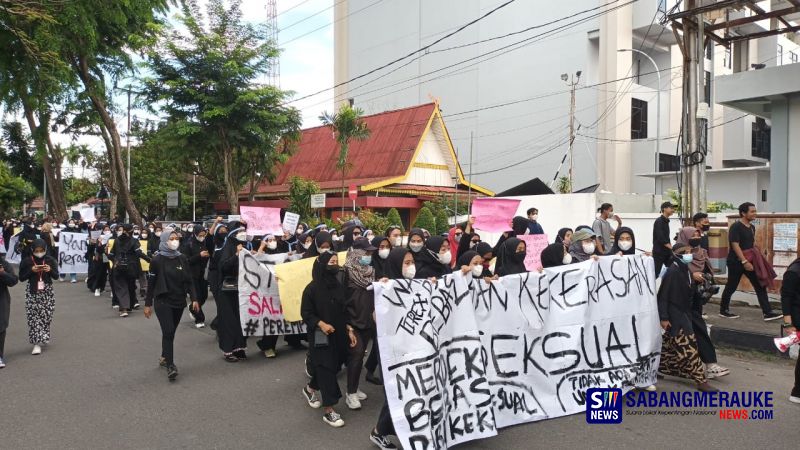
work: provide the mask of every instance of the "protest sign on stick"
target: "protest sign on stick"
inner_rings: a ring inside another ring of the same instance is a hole
[[[260,236],[268,234],[282,235],[282,229],[280,217],[280,208],[274,208],[262,207],[240,206],[241,217],[247,224],[247,234],[253,236]]]
[[[472,210],[472,215],[475,219],[474,228],[480,230],[488,232],[497,233],[508,231],[511,229],[511,222],[516,213],[520,200],[495,198],[477,198],[473,201]]]
[[[524,262],[525,266],[528,271],[536,271],[542,267],[541,260],[541,252],[547,247],[549,243],[547,235],[543,234],[538,235],[527,235],[517,236],[518,238],[526,243],[526,257]]]
[[[374,284],[378,339],[387,400],[395,429],[403,448],[439,449],[496,434],[498,429],[518,424],[585,412],[587,388],[620,388],[623,392],[655,383],[660,356],[661,340],[652,257],[640,256],[610,256],[571,265],[503,277],[491,284],[455,273],[435,282],[424,280],[397,280]]]
[[[79,273],[83,274],[88,272],[88,261],[87,257],[88,241],[88,235],[84,233],[61,232],[59,236],[58,255],[59,272],[64,274]]]

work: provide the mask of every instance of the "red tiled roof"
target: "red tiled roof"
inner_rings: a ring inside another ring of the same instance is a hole
[[[346,173],[345,186],[352,184],[360,186],[405,175],[411,162],[416,148],[435,109],[434,102],[414,107],[386,112],[363,118],[372,134],[366,141],[351,141],[347,160],[353,165]],[[287,184],[292,175],[317,181],[323,190],[341,187],[341,173],[336,167],[339,149],[331,129],[325,125],[302,131],[301,141],[296,152],[282,168],[272,185],[262,183],[256,192],[263,194],[288,192]]]

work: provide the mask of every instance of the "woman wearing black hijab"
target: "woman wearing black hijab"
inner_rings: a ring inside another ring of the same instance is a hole
[[[619,227],[615,232],[614,243],[606,255],[634,255],[636,250],[635,237],[632,229],[628,227]]]
[[[246,233],[246,228],[236,221],[229,226],[233,229],[228,234],[225,244],[221,251],[215,253],[214,258],[218,260],[217,264],[221,281],[219,291],[220,295],[217,299],[217,308],[216,329],[220,348],[226,361],[231,362],[247,359],[246,352],[246,340],[243,335],[239,310],[238,290],[239,252],[246,251],[247,240]]]
[[[338,263],[338,256],[331,252],[325,252],[318,257],[312,268],[312,280],[302,293],[301,314],[308,328],[308,339],[310,347],[311,379],[302,391],[309,405],[313,408],[324,407],[323,421],[334,427],[341,427],[345,424],[341,417],[333,408],[342,396],[336,377],[337,372],[347,360],[349,346],[355,345],[355,335],[347,323],[346,302],[346,291],[343,281],[343,273]]]
[[[526,254],[526,246],[525,242],[515,237],[511,237],[504,242],[500,248],[497,257],[495,272],[498,276],[503,276],[527,272],[524,262]]]
[[[547,268],[556,267],[569,264],[572,262],[572,257],[567,251],[566,247],[561,243],[555,243],[547,246],[541,253],[541,262],[543,268]]]
[[[373,255],[372,260],[372,266],[375,272],[375,279],[378,280],[384,277],[386,272],[386,267],[388,263],[388,258],[393,247],[390,238],[385,236],[377,236],[371,242],[372,246],[378,249]]]
[[[192,308],[197,315],[200,311],[200,305],[196,299],[195,282],[188,258],[179,251],[180,239],[177,233],[170,231],[161,235],[159,246],[150,264],[148,289],[145,298],[144,316],[149,319],[152,313],[151,307],[155,304],[155,311],[162,333],[162,350],[159,365],[167,368],[167,376],[170,381],[174,381],[178,375],[178,370],[174,363],[173,352],[173,346],[175,334],[186,306],[186,300],[187,294],[192,302]]]
[[[47,246],[43,239],[36,239],[30,244],[31,255],[22,258],[19,269],[19,281],[28,281],[25,297],[26,314],[29,331],[29,342],[34,345],[32,355],[41,354],[41,345],[49,343],[50,339],[50,330],[55,308],[55,300],[52,285],[53,281],[58,279],[58,264],[56,260],[47,254]]]
[[[307,250],[302,259],[316,257],[328,252],[333,252],[334,248],[334,244],[330,234],[326,231],[319,231],[314,237],[313,243]]]
[[[562,228],[558,231],[555,243],[563,244],[564,246],[569,247],[573,231],[571,228]]]
[[[219,224],[214,230],[213,239],[209,242],[213,245],[206,246],[209,251],[209,259],[207,280],[212,294],[214,295],[215,301],[220,298],[221,277],[218,268],[219,259],[217,255],[224,247],[228,233],[228,227],[224,224]],[[215,327],[216,318],[212,325],[213,330]]]
[[[205,317],[202,307],[205,303],[208,297],[208,283],[205,277],[205,270],[209,260],[210,254],[206,247],[206,242],[207,232],[205,228],[197,224],[193,230],[192,236],[182,244],[181,251],[186,257],[196,296],[192,298],[200,305],[192,315],[195,323],[195,327],[199,329],[205,327]],[[163,235],[159,246],[159,251],[161,251],[161,245],[164,236]]]
[[[416,279],[440,278],[453,272],[450,266],[452,256],[447,239],[441,236],[431,236],[425,243],[425,247],[415,255],[416,269]]]
[[[355,239],[362,236],[363,232],[362,227],[357,225],[348,223],[346,227],[343,227],[342,231],[342,235],[343,239],[339,248],[338,251],[345,251],[349,250],[352,246]]]
[[[137,298],[136,285],[141,269],[140,259],[151,260],[142,250],[139,240],[132,237],[133,225],[126,224],[116,230],[118,234],[112,249],[109,251],[108,258],[114,263],[111,275],[111,281],[114,293],[119,303],[119,317],[127,317],[132,308],[138,308],[139,304]]]

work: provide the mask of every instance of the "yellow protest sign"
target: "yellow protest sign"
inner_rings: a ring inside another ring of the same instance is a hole
[[[302,320],[300,311],[303,292],[312,279],[312,267],[317,258],[307,258],[297,261],[275,265],[274,267],[278,280],[279,296],[285,319],[290,322]],[[339,265],[343,265],[346,257],[346,252],[338,252]]]
[[[149,271],[150,263],[142,259],[140,259],[140,265],[143,271],[145,272]],[[147,254],[147,241],[143,240],[139,240],[141,249],[144,254]],[[108,254],[113,248],[115,240],[114,239],[110,239],[107,244],[106,251]],[[113,269],[113,262],[109,260],[109,265],[110,269]]]

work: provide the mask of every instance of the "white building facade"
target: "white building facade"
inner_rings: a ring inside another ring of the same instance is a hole
[[[674,0],[537,2],[516,1],[446,38],[458,28],[504,3],[493,0],[383,0],[344,0],[335,3],[335,93],[337,103],[350,101],[370,114],[438,100],[465,172],[473,172],[475,182],[498,192],[537,176],[548,183],[568,173],[569,135],[570,85],[580,70],[575,91],[575,136],[572,148],[575,190],[599,183],[601,189],[618,193],[663,193],[677,187],[677,138],[680,126],[683,57],[670,27],[661,18],[679,2]],[[705,65],[710,101],[707,168],[709,201],[741,202],[752,201],[762,210],[769,209],[769,118],[759,118],[715,103],[714,78],[756,68],[796,63],[800,58],[799,46],[785,36],[774,36],[735,45],[731,51],[716,45],[707,50]],[[757,2],[766,11],[785,0]],[[405,58],[372,74],[361,76],[407,54]],[[648,58],[622,48],[644,51],[658,67],[658,73]],[[443,38],[440,42],[419,53],[414,52]],[[656,123],[660,95],[660,131]],[[753,23],[766,29],[769,24]]]

